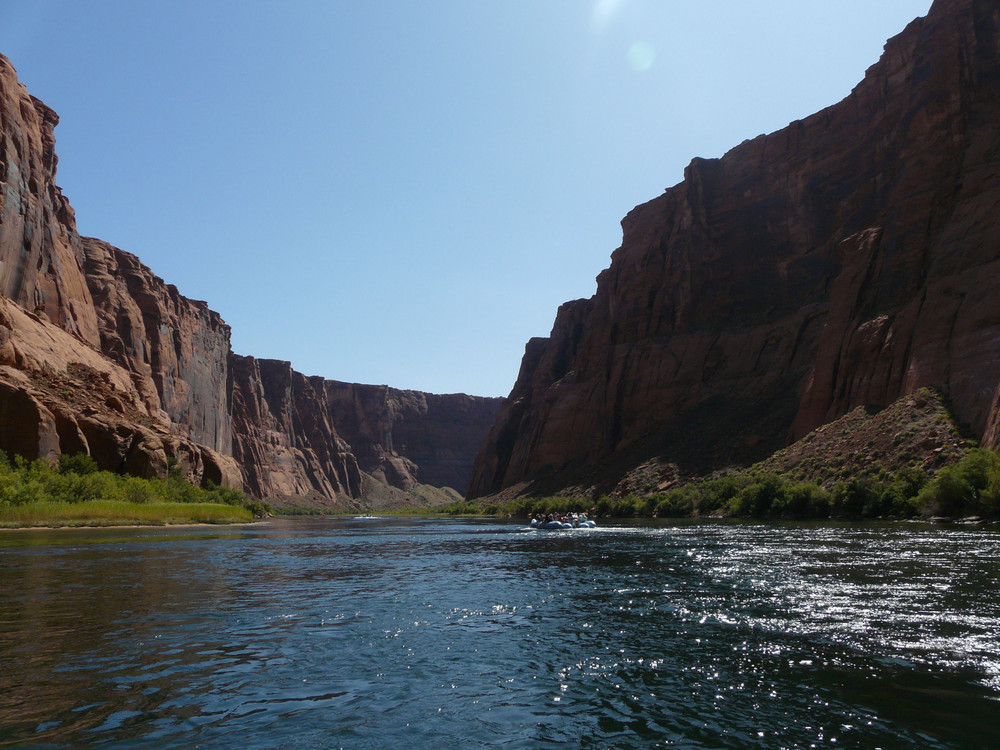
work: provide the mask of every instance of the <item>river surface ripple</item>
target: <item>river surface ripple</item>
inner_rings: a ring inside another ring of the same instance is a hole
[[[8,532],[0,536],[0,747],[231,748],[557,747],[810,748],[1000,748],[1000,535],[996,531],[911,525],[700,523],[610,526],[591,531],[533,532],[518,525],[484,521],[301,519],[234,529],[89,530]]]

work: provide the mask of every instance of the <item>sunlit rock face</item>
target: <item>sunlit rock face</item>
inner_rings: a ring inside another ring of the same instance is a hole
[[[51,109],[27,93],[9,62],[0,55],[0,294],[0,445],[7,453],[52,460],[64,452],[89,452],[103,468],[145,476],[164,475],[168,460],[175,461],[191,480],[240,486],[240,470],[230,456],[229,415],[206,397],[209,389],[200,379],[217,377],[221,352],[223,383],[229,344],[229,329],[201,303],[192,303],[169,289],[129,255],[130,270],[151,283],[144,290],[129,286],[130,275],[123,273],[125,253],[79,236],[72,208],[57,186],[54,129],[59,119]],[[173,315],[161,315],[142,299],[150,294],[173,298]],[[161,343],[177,352],[173,362]]]
[[[53,461],[62,453],[88,452],[102,468],[146,476],[162,476],[174,461],[192,481],[238,486],[259,497],[318,497],[321,507],[364,506],[368,494],[383,503],[405,504],[417,484],[466,488],[475,453],[501,401],[460,395],[439,396],[378,386],[349,385],[301,375],[286,362],[235,356],[230,348],[230,327],[205,303],[184,297],[131,254],[100,240],[79,237],[70,205],[55,184],[54,112],[26,92],[9,61],[0,57],[0,451]],[[359,444],[363,468],[344,432]]]
[[[134,380],[152,408],[159,406],[182,433],[220,453],[232,454],[230,345],[230,328],[206,303],[189,299],[154,274],[133,255],[97,239],[83,238],[86,278],[98,316],[102,351],[135,375]]]
[[[501,401],[459,394],[439,395],[372,385],[350,384],[303,376],[285,362],[234,356],[233,365],[235,385],[234,408],[235,443],[234,454],[247,473],[247,486],[258,495],[279,497],[311,494],[365,501],[368,485],[361,476],[408,493],[419,484],[466,489],[475,453]]]
[[[32,459],[55,460],[62,454],[88,453],[103,468],[143,477],[164,476],[169,463],[175,463],[188,480],[237,487],[242,485],[240,469],[233,458],[196,442],[173,427],[168,417],[139,390],[134,374],[54,324],[0,296],[0,450]]]
[[[921,386],[936,385],[947,394],[958,418],[989,445],[1000,445],[1000,221],[1000,25],[995,3],[982,0],[936,0],[930,12],[887,43],[884,54],[845,100],[780,131],[744,142],[717,160],[694,159],[679,184],[630,212],[622,222],[624,240],[599,278],[596,296],[560,307],[550,338],[529,341],[517,381],[477,459],[469,494],[475,497],[528,481],[625,466],[653,455],[665,456],[693,472],[754,460],[859,405],[886,405]]]
[[[332,499],[361,498],[361,477],[356,458],[347,444],[338,434],[326,412],[322,378],[308,378],[293,370],[288,362],[233,356],[233,369],[235,385],[234,408],[235,436],[234,455],[244,469],[248,490],[257,496],[272,497],[303,496],[313,494]]]
[[[27,93],[8,60],[0,55],[0,293],[26,309],[44,317],[91,344],[99,345],[98,325],[82,267],[83,256],[72,209],[55,182],[56,163],[54,130],[59,118],[51,109]]]

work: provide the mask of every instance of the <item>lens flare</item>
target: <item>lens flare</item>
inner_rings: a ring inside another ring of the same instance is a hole
[[[656,54],[652,45],[643,41],[636,41],[630,47],[628,51],[628,61],[633,70],[637,72],[644,72],[649,70],[655,60]]]

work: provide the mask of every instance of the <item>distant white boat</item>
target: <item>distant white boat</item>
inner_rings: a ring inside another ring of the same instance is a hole
[[[353,520],[376,520],[382,518],[371,514],[365,514],[363,515],[355,516]]]

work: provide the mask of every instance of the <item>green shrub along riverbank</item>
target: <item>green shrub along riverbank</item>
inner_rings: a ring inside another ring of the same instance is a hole
[[[250,499],[241,491],[217,486],[199,487],[187,482],[176,465],[170,465],[167,478],[142,479],[99,470],[93,459],[86,455],[61,456],[57,467],[40,460],[29,462],[18,456],[12,461],[0,452],[0,527],[165,524],[190,523],[240,523],[265,515],[271,510],[266,503]]]
[[[837,482],[826,488],[817,483],[794,480],[776,473],[752,469],[726,474],[720,477],[693,481],[668,491],[615,498],[605,496],[598,499],[557,497],[539,498],[523,497],[500,503],[489,498],[452,504],[438,509],[441,513],[525,517],[533,513],[560,513],[596,510],[601,517],[661,517],[665,518],[720,517],[805,519],[843,518],[960,518],[973,516],[1000,520],[1000,454],[984,449],[972,449],[957,463],[944,467],[932,477],[919,468],[907,467],[895,472]]]

